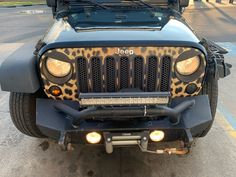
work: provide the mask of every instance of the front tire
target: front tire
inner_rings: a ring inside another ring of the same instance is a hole
[[[207,81],[203,86],[202,90],[202,94],[204,94],[208,95],[210,104],[211,113],[213,121],[212,122],[202,133],[200,136],[201,137],[205,136],[209,131],[211,128],[215,118],[217,106],[218,100],[218,79],[212,76],[211,78],[207,80]]]
[[[36,94],[16,93],[11,93],[10,96],[9,105],[11,118],[16,128],[24,134],[30,136],[34,137],[41,138],[45,137],[40,131],[36,125]]]

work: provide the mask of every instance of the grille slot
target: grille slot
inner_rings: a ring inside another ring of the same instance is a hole
[[[102,90],[102,84],[101,69],[101,61],[99,57],[93,57],[91,60],[91,67],[92,79],[92,83],[93,89],[91,89],[95,92],[101,92]]]
[[[157,80],[157,63],[158,65],[157,57],[153,56],[152,56],[148,58],[148,66],[147,81],[147,90],[148,92],[152,92],[156,90]]]
[[[119,76],[120,84],[120,89],[127,88],[129,87],[129,58],[127,57],[121,57],[120,60],[120,65],[119,69],[120,68],[119,72],[120,72]]]
[[[107,57],[106,60],[106,86],[107,92],[115,92],[115,91],[116,83],[115,85],[116,78],[115,59],[112,57]]]
[[[88,77],[87,62],[86,58],[82,57],[79,57],[77,62],[78,68],[78,78],[79,90],[84,93],[88,92]]]
[[[164,56],[162,59],[161,74],[161,78],[160,91],[169,91],[170,74],[171,68],[171,58],[168,56]]]
[[[133,78],[134,82],[134,88],[138,88],[142,89],[143,87],[143,76],[144,72],[143,69],[144,67],[143,58],[139,56],[138,56],[134,58],[134,71],[133,76],[134,80]]]

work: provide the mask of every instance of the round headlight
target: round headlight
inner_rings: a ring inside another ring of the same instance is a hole
[[[46,65],[48,72],[52,75],[56,77],[64,77],[68,75],[70,73],[71,69],[71,64],[67,62],[62,61],[50,58],[48,58],[46,62]]]
[[[197,56],[184,60],[177,62],[176,67],[177,72],[182,75],[190,75],[197,71],[198,67],[199,69],[200,63],[200,58]]]

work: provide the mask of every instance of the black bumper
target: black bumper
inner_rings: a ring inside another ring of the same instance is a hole
[[[79,106],[78,103],[71,101],[61,101],[45,99],[37,99],[36,118],[36,123],[42,133],[49,137],[54,139],[59,140],[67,135],[71,143],[86,143],[85,138],[86,133],[93,131],[102,132],[100,133],[109,132],[119,132],[123,133],[142,132],[148,132],[156,129],[161,130],[165,132],[165,137],[163,141],[181,140],[187,143],[192,140],[190,138],[199,136],[207,127],[209,127],[213,120],[212,119],[208,97],[207,95],[201,95],[201,96],[181,98],[172,99],[170,106],[170,108],[174,108],[184,102],[192,102],[194,99],[195,104],[190,107],[182,112],[179,116],[180,120],[178,123],[172,124],[168,116],[170,115],[165,116],[162,111],[159,118],[155,118],[144,117],[132,119],[128,119],[124,121],[116,121],[108,119],[102,120],[91,120],[83,119],[76,127],[72,125],[73,119],[69,116],[64,113],[60,112],[55,108],[58,103],[62,103],[66,105],[75,110],[77,110]]]

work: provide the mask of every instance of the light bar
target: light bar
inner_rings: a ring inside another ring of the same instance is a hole
[[[89,94],[89,93],[80,95],[80,105],[83,106],[112,106],[131,105],[164,105],[168,104],[169,100],[169,93],[164,93],[160,94],[158,91],[156,94],[153,92],[140,92],[142,93],[141,95],[138,91],[136,94],[132,93],[109,93],[104,95],[104,93]]]

